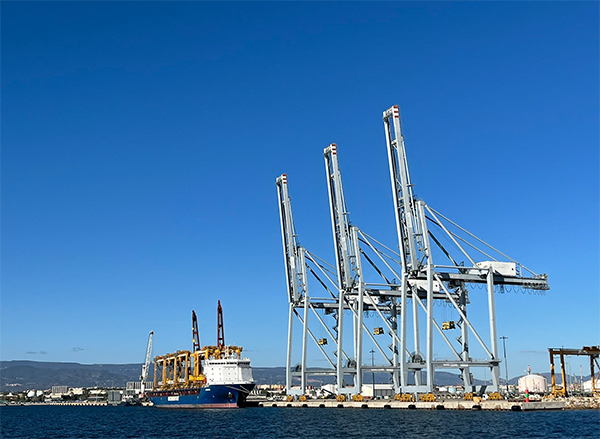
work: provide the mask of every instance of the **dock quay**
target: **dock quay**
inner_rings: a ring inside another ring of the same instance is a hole
[[[408,402],[389,400],[374,400],[358,402],[352,401],[339,402],[335,400],[308,400],[306,401],[263,401],[256,403],[260,407],[281,407],[304,408],[338,408],[367,409],[396,409],[413,410],[417,409],[426,410],[464,410],[525,411],[548,410],[565,410],[565,401],[535,401],[531,402],[499,400],[501,401],[484,401],[478,402],[457,400],[429,402]]]

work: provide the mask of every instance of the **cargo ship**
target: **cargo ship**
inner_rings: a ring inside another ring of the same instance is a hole
[[[217,345],[200,347],[196,314],[192,310],[193,351],[182,350],[154,358],[154,389],[145,393],[154,406],[164,408],[236,408],[245,406],[246,399],[255,386],[249,359],[241,356],[243,348],[239,346],[225,345],[222,312],[222,308],[219,300],[218,305]]]

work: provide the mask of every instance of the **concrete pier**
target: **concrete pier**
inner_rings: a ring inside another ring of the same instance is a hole
[[[327,400],[320,400],[294,401],[290,402],[284,401],[263,401],[258,404],[259,407],[284,407],[307,408],[343,408],[366,409],[399,409],[410,410],[414,409],[429,410],[493,410],[516,411],[549,410],[564,410],[566,404],[562,401],[538,401],[532,402],[510,401],[501,400],[499,401],[483,401],[479,402],[458,400],[453,400],[429,402],[406,402],[390,400],[375,400],[360,402],[349,401],[341,402],[329,399]]]

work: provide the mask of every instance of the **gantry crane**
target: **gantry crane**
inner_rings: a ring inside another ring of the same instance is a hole
[[[537,290],[549,290],[547,275],[534,273],[431,208],[422,200],[416,200],[412,190],[398,106],[394,106],[383,113],[393,195],[402,273],[401,303],[405,304],[408,298],[412,299],[413,313],[412,325],[414,340],[413,348],[425,365],[427,373],[425,386],[429,392],[433,387],[434,369],[439,368],[458,368],[461,372],[465,387],[469,392],[473,387],[470,371],[471,367],[490,368],[492,379],[491,391],[497,391],[499,387],[499,364],[494,295],[495,286],[511,285]],[[453,307],[460,317],[459,324],[462,333],[458,338],[460,347],[458,351],[451,345],[455,358],[447,360],[433,360],[433,325],[437,324],[433,316],[433,306],[436,300],[442,300]],[[467,316],[468,294],[467,284],[484,284],[487,290],[489,334],[489,345],[485,342]],[[425,345],[425,356],[420,352],[420,328],[416,303],[426,297]],[[468,338],[471,333],[475,337],[487,355],[485,359],[475,360],[470,357]],[[408,370],[418,370],[412,359],[402,355],[400,364],[402,387],[409,389],[406,377]],[[407,312],[402,312],[400,326],[401,352],[405,351],[408,335]],[[436,236],[440,235],[453,244],[459,251],[454,256]],[[465,247],[486,258],[483,262],[476,262],[473,255],[466,251]],[[477,245],[483,245],[485,249],[480,249]]]
[[[600,357],[600,346],[584,346],[580,349],[564,348],[548,348],[550,358],[551,372],[551,379],[552,395],[566,397],[568,396],[564,356],[588,356],[590,360],[591,388],[591,392],[594,396],[599,393],[596,387],[595,365],[600,368],[598,364],[598,360]],[[554,358],[555,354],[559,356],[561,365],[562,387],[559,388],[556,384]]]
[[[398,253],[368,235],[350,222],[343,191],[336,144],[329,145],[324,151],[336,264],[332,267],[299,245],[292,217],[286,174],[277,179],[283,245],[289,304],[289,316],[286,384],[288,394],[304,394],[308,375],[332,375],[336,377],[338,394],[361,393],[362,375],[367,371],[390,372],[395,392],[423,393],[432,391],[435,369],[459,369],[467,392],[474,390],[471,367],[489,368],[493,377],[489,391],[497,391],[499,384],[499,367],[494,298],[494,287],[506,285],[544,291],[549,288],[546,275],[537,275],[428,206],[423,200],[416,199],[412,190],[398,108],[394,106],[382,113],[384,124],[398,240]],[[489,327],[489,343],[485,341],[467,315],[469,285],[482,284],[487,290],[487,311]],[[312,338],[331,366],[330,370],[307,368],[308,335]],[[366,334],[383,359],[383,365],[362,365],[363,338]],[[334,362],[326,350],[327,338],[316,338],[309,324],[309,308],[334,343]],[[302,326],[301,364],[292,368],[294,315]],[[439,323],[434,311],[434,303],[441,303],[455,310],[460,317],[459,322],[449,321]],[[451,359],[434,358],[434,338],[443,340],[453,354]],[[313,275],[326,293],[326,297],[314,298],[309,296],[307,274]],[[349,349],[344,346],[344,314],[352,314],[352,343]],[[474,336],[486,358],[473,360],[468,341],[470,336]],[[365,323],[366,313],[379,316],[379,325],[371,331]],[[379,278],[377,282],[369,281],[363,269],[363,260]],[[444,332],[458,328],[457,347]],[[389,343],[386,351],[375,336],[387,335]],[[442,244],[444,240],[460,250],[457,256]],[[478,263],[465,247],[486,258]],[[300,376],[300,387],[294,386],[293,376]],[[345,385],[344,376],[352,377],[352,385]]]

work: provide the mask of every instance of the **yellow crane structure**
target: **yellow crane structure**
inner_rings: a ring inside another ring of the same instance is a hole
[[[196,313],[192,309],[192,331],[193,351],[185,350],[180,350],[174,353],[154,357],[154,389],[165,390],[171,390],[188,388],[203,387],[206,382],[203,363],[207,360],[241,359],[242,346],[225,345],[224,336],[223,314],[221,304],[218,300],[217,319],[217,345],[200,347],[200,340]]]
[[[580,349],[560,348],[548,348],[550,358],[551,374],[552,396],[568,396],[566,382],[566,378],[564,357],[568,355],[579,356],[589,356],[590,360],[591,384],[592,394],[597,393],[595,382],[596,382],[594,364],[600,369],[600,365],[598,363],[598,359],[600,356],[600,346],[584,346]],[[562,388],[557,388],[555,375],[554,356],[559,355],[561,366]]]
[[[214,346],[204,346],[203,348],[194,352],[187,350],[182,350],[172,353],[155,357],[154,388],[165,390],[194,387],[203,387],[206,382],[206,378],[203,372],[203,361],[231,358],[241,359],[242,347],[234,346],[226,346],[222,347]]]

